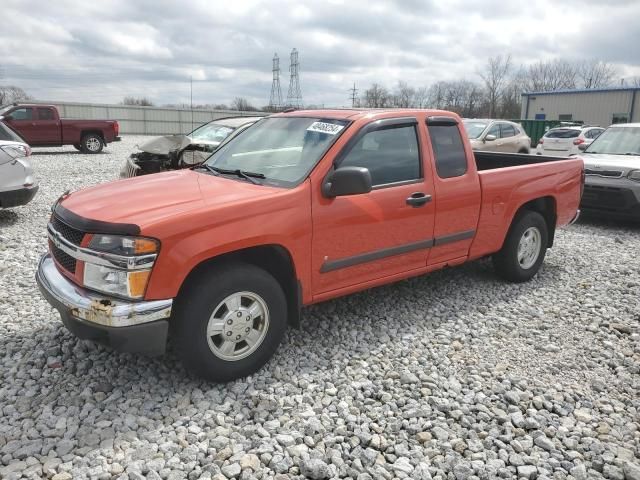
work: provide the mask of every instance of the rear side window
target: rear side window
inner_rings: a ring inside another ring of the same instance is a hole
[[[377,186],[420,179],[421,177],[420,159],[416,129],[414,125],[406,125],[372,131],[362,136],[341,161],[339,167],[348,166],[365,167],[370,171],[373,186]]]
[[[563,139],[572,138],[577,138],[580,134],[580,130],[570,129],[560,129],[556,130],[551,130],[545,134],[545,137],[550,138],[559,138]]]
[[[55,118],[53,110],[50,108],[38,108],[38,119],[41,120],[54,120]]]
[[[513,126],[509,124],[502,124],[501,127],[501,137],[504,138],[512,137],[516,135],[516,132]]]
[[[32,108],[20,108],[11,112],[10,115],[11,119],[14,120],[20,121],[21,120],[32,120],[33,115]]]
[[[449,178],[461,176],[465,174],[467,170],[467,160],[463,142],[457,125],[428,125],[428,129],[432,144],[435,156],[436,170],[440,178]]]

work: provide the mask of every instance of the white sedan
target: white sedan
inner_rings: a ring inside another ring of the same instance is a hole
[[[31,153],[31,148],[14,132],[0,122],[0,209],[14,207],[26,204],[33,199],[38,190],[38,184],[34,177],[32,168],[27,158]]]

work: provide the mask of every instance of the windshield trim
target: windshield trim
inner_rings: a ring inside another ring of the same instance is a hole
[[[321,120],[333,120],[346,123],[344,128],[332,137],[334,137],[327,145],[324,151],[314,163],[310,165],[307,171],[301,177],[298,181],[292,182],[266,177],[261,179],[261,185],[290,189],[295,188],[306,181],[311,173],[323,160],[341,136],[351,127],[354,122],[348,119],[329,117],[324,117],[317,115],[287,115],[283,116],[273,115],[262,118],[240,132],[223,145],[221,144],[216,151],[211,154],[204,163],[208,163],[212,157],[238,138],[245,132],[262,123],[270,119],[287,118],[309,118]],[[241,177],[223,177],[233,180],[240,181],[244,181]]]

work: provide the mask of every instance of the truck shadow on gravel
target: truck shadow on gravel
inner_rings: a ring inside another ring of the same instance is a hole
[[[0,411],[9,412],[6,418],[5,440],[19,440],[22,435],[21,419],[28,417],[39,429],[50,437],[80,439],[94,433],[97,421],[109,421],[117,440],[139,424],[157,431],[186,416],[199,415],[222,408],[224,412],[236,411],[252,418],[256,408],[276,409],[279,405],[273,403],[273,392],[305,393],[305,384],[325,385],[348,373],[348,368],[389,352],[396,352],[388,364],[400,371],[403,355],[412,353],[411,336],[443,339],[441,328],[455,332],[457,321],[473,322],[475,312],[491,305],[495,300],[487,291],[500,291],[500,301],[510,301],[541,288],[556,288],[564,279],[560,268],[548,263],[538,277],[524,286],[503,283],[496,278],[489,261],[478,261],[454,269],[441,271],[305,308],[300,330],[290,329],[274,358],[259,372],[249,377],[225,384],[208,383],[190,376],[181,365],[172,349],[163,357],[154,358],[118,353],[89,341],[78,340],[64,329],[55,312],[47,308],[39,309],[46,323],[29,331],[9,329],[2,333],[0,356],[7,367],[0,372],[1,384],[5,394],[0,397]],[[78,429],[71,435],[51,430],[52,414],[77,417],[81,411],[93,413],[81,415],[76,422]],[[98,446],[78,446],[74,453],[83,455]]]
[[[14,225],[18,221],[19,217],[18,213],[12,210],[4,210],[0,209],[0,235],[2,232],[2,228],[8,227]]]
[[[605,229],[614,232],[619,232],[623,231],[630,232],[640,232],[640,221],[612,219],[600,216],[586,214],[582,214],[577,224],[601,229]]]
[[[86,155],[97,156],[108,155],[111,153],[105,150],[99,153],[88,154],[72,149],[74,150],[56,151],[33,151],[31,156],[53,156],[66,155],[64,156],[73,155]]]

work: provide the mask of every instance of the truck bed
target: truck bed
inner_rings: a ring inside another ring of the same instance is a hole
[[[566,160],[568,158],[525,154],[506,153],[479,151],[474,151],[475,159],[478,171],[490,170],[516,166],[546,163]]]

